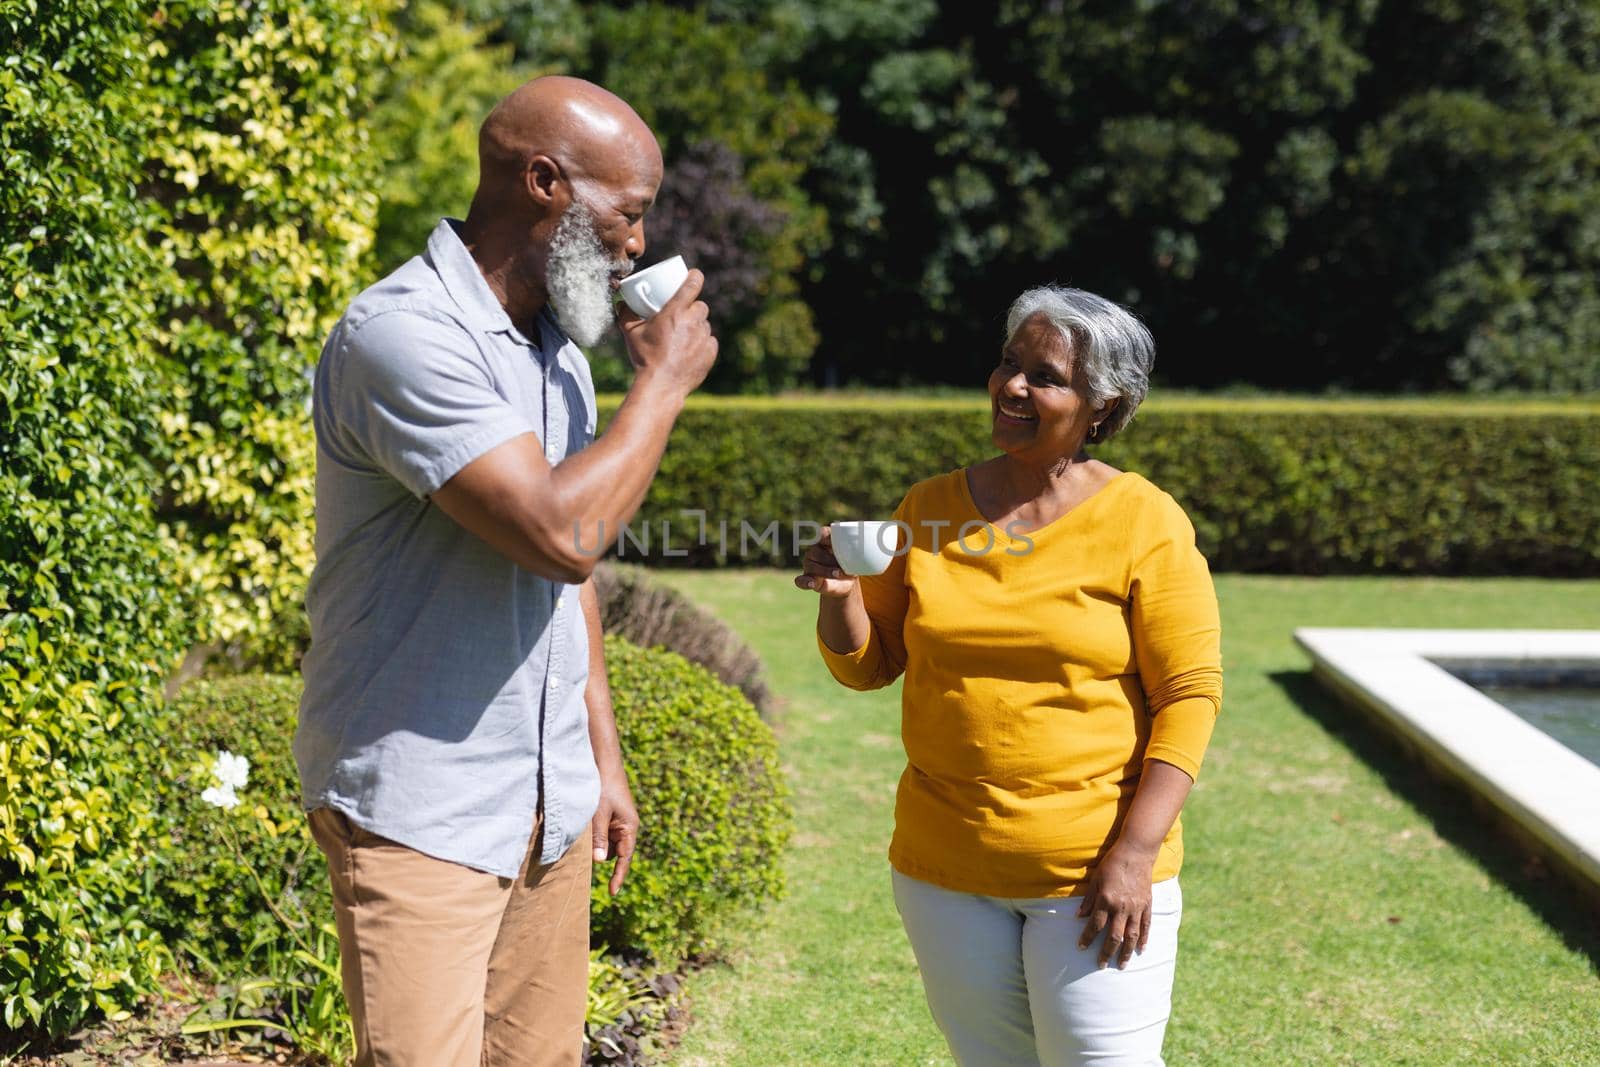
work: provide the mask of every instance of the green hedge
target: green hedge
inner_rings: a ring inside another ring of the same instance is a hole
[[[169,553],[158,536],[151,505],[159,477],[144,457],[160,434],[156,413],[164,396],[155,375],[150,323],[169,282],[153,250],[132,236],[149,222],[136,196],[147,119],[134,94],[146,64],[140,38],[142,4],[126,0],[57,0],[41,18],[36,4],[0,3],[0,37],[9,42],[0,71],[0,511],[0,1018],[0,1033],[70,1030],[91,1013],[121,1011],[152,983],[160,948],[140,919],[138,860],[151,820],[126,739],[131,727],[159,706],[159,685],[185,643]]]
[[[607,666],[620,738],[641,820],[641,839],[623,892],[613,899],[604,886],[607,870],[597,865],[593,888],[593,928],[596,939],[613,950],[641,949],[663,961],[717,947],[720,923],[733,912],[780,895],[784,885],[779,861],[793,824],[773,734],[740,692],[678,655],[661,649],[641,649],[620,638],[606,637]]]
[[[90,1013],[122,1013],[153,985],[162,950],[143,922],[137,873],[152,816],[133,735],[160,707],[160,685],[194,637],[285,664],[303,635],[301,596],[311,554],[311,463],[306,376],[329,324],[358,284],[377,206],[360,123],[365,81],[388,54],[383,19],[391,0],[263,0],[251,3],[0,0],[0,37],[11,43],[0,71],[0,391],[0,767],[0,1033],[69,1031]]]
[[[161,459],[168,479],[159,516],[167,524],[195,605],[199,638],[274,669],[289,669],[306,626],[301,592],[312,561],[312,449],[306,432],[310,371],[329,330],[348,302],[368,281],[381,172],[369,150],[364,122],[375,80],[395,49],[385,21],[396,0],[255,0],[246,4],[169,0],[149,22],[147,46],[152,62],[138,101],[152,128],[140,191],[155,215],[149,236],[173,278],[154,326],[169,384],[164,403]]]
[[[1593,489],[1600,466],[1600,403],[1177,399],[1148,403],[1124,433],[1096,453],[1108,463],[1144,474],[1186,507],[1214,570],[1313,573],[1600,575],[1600,494]],[[888,516],[911,483],[993,455],[986,401],[959,399],[908,400],[867,396],[840,400],[692,401],[679,419],[655,483],[619,555],[637,561],[644,533],[649,533],[648,561],[658,564],[769,563],[794,559],[793,522]],[[775,520],[781,536],[775,550],[757,538]],[[706,512],[706,544],[700,544],[699,520],[684,509]],[[610,397],[602,402],[603,418],[616,409]],[[670,523],[671,539],[662,545],[662,522]],[[751,533],[741,546],[741,522]]]

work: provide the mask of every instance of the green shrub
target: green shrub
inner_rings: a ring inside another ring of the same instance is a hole
[[[1590,403],[1558,404],[1237,400],[1148,403],[1126,431],[1096,454],[1113,465],[1142,473],[1186,507],[1214,570],[1300,573],[1510,574],[1589,577],[1600,573],[1600,495],[1593,492],[1593,472],[1600,469],[1600,406]],[[618,555],[658,563],[768,563],[795,558],[793,522],[888,516],[911,483],[992,456],[987,402],[862,400],[692,401],[678,421],[652,489]],[[698,544],[699,519],[684,509],[706,512],[706,544]],[[662,523],[670,524],[670,553],[663,549]],[[777,541],[759,542],[772,523]],[[649,532],[648,553],[637,543]],[[607,397],[602,418],[615,409]]]
[[[265,675],[243,675],[187,685],[169,705],[157,726],[161,741],[159,773],[149,775],[160,826],[160,848],[149,861],[150,921],[170,944],[213,961],[239,955],[262,934],[282,936],[282,923],[265,905],[283,900],[294,913],[332,919],[332,906],[325,862],[311,835],[301,808],[298,778],[291,748],[302,684],[295,678]],[[249,759],[249,785],[238,792],[240,805],[228,812],[201,801],[201,791],[212,784],[212,765],[221,750]]]
[[[152,982],[161,954],[140,916],[138,861],[150,821],[144,779],[135,773],[126,735],[159,705],[159,685],[185,643],[168,551],[158,537],[151,507],[158,476],[142,456],[159,434],[150,322],[167,282],[158,259],[136,235],[147,219],[136,193],[146,116],[135,94],[146,63],[139,37],[143,5],[126,0],[60,0],[48,5],[0,2],[0,37],[8,41],[0,71],[0,489],[0,1019],[0,1056],[28,1031],[67,1032],[90,1014],[123,1012]]]
[[[373,276],[384,275],[424,249],[430,233],[443,215],[465,218],[478,182],[477,129],[492,107],[537,71],[511,63],[512,46],[486,44],[487,30],[467,24],[452,8],[432,0],[410,4],[398,21],[402,54],[382,78],[370,125],[376,155],[381,159],[382,175]]]
[[[150,236],[176,282],[158,306],[163,368],[169,378],[162,453],[168,481],[162,510],[196,604],[202,639],[274,668],[289,668],[305,626],[300,592],[312,559],[312,452],[298,428],[306,424],[310,370],[330,327],[365,280],[377,209],[378,170],[369,154],[364,121],[373,81],[394,45],[384,20],[394,0],[261,0],[248,4],[177,0],[163,4],[150,25],[151,75],[139,101],[151,127],[141,190],[157,213]]]
[[[765,668],[756,652],[717,617],[699,608],[678,591],[652,578],[644,568],[605,562],[593,572],[604,632],[619,636],[642,648],[663,647],[706,669],[723,682],[739,690],[768,722],[774,709],[774,699],[765,681]]]
[[[143,912],[181,964],[223,984],[224,993],[196,1014],[195,1028],[237,1021],[241,1013],[291,1037],[301,1048],[338,1048],[345,1016],[326,1001],[337,984],[331,955],[318,967],[295,949],[318,944],[333,913],[324,860],[303,817],[291,745],[301,688],[298,678],[244,675],[187,685],[149,730],[144,763],[129,774],[154,791],[156,834],[144,879]],[[611,901],[597,873],[593,936],[615,952],[649,953],[667,961],[712,943],[716,924],[732,909],[776,894],[782,885],[777,863],[790,823],[772,735],[737,691],[671,653],[642,651],[617,638],[607,639],[608,664],[618,723],[646,832],[623,895]],[[592,966],[589,1017],[598,1031],[662,995],[640,988],[635,967],[624,982],[616,962],[601,960]],[[249,780],[230,811],[201,800],[223,751],[249,760]]]
[[[201,1035],[211,1028],[265,1048],[274,1040],[339,1061],[348,1044],[348,1012],[339,989],[337,947],[331,940],[333,912],[325,860],[312,839],[303,813],[291,745],[302,686],[297,678],[266,675],[242,675],[188,685],[172,703],[159,730],[164,742],[151,778],[156,784],[159,833],[146,873],[149,923],[168,941],[181,965],[215,984],[217,994],[197,1010],[187,1027]],[[591,960],[586,1021],[595,1031],[608,1030],[657,997],[635,968],[595,954]],[[214,783],[213,766],[223,751],[249,759],[249,780],[235,808],[226,811],[201,800],[202,791]],[[312,960],[295,950],[309,944]]]
[[[337,939],[325,860],[313,840],[301,808],[297,775],[291,749],[301,685],[298,679],[266,675],[244,675],[186,685],[153,729],[149,782],[154,791],[160,835],[146,872],[147,914],[184,970],[196,973],[215,993],[198,1007],[185,1026],[190,1033],[219,1033],[266,1048],[274,1041],[340,1061],[351,1053],[351,1033],[338,975]],[[214,766],[223,751],[248,760],[248,783],[237,791],[237,805],[228,810],[203,800],[202,792],[215,784]]]
[[[623,892],[613,899],[605,887],[607,871],[597,865],[593,889],[594,938],[614,950],[641,949],[664,961],[717,947],[719,925],[735,911],[782,893],[781,854],[791,832],[792,816],[772,734],[739,692],[672,652],[641,649],[619,637],[606,637],[606,657],[619,734],[641,820],[641,838]]]

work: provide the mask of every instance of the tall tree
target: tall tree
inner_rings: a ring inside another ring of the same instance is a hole
[[[803,181],[827,146],[833,119],[780,70],[775,76],[767,62],[773,37],[771,26],[716,19],[693,5],[555,2],[531,6],[523,0],[466,0],[463,15],[481,53],[509,46],[519,73],[567,73],[597,80],[628,100],[654,128],[668,164],[657,209],[651,213],[646,264],[678,252],[706,272],[723,353],[706,384],[717,392],[768,391],[797,383],[805,374],[819,338],[812,311],[800,288],[829,245],[827,215]],[[430,99],[395,99],[384,104],[385,142],[403,146],[439,125]],[[491,63],[481,59],[450,64],[463,91],[454,98],[476,100],[497,81]],[[604,390],[624,387],[630,372],[615,339],[593,361],[597,385]],[[444,192],[458,196],[459,178],[433,185],[402,213],[413,220],[447,211]],[[412,16],[402,23],[410,54],[439,62],[446,54],[428,40],[428,25]],[[380,246],[398,228],[380,226]]]
[[[1157,373],[1170,382],[1200,385],[1595,388],[1600,383],[1595,292],[1596,109],[1600,102],[1596,0],[1005,0],[996,7],[915,0],[846,0],[818,7],[793,0],[711,0],[712,15],[763,28],[770,60],[837,116],[837,134],[806,181],[831,214],[835,248],[806,286],[822,334],[817,379],[971,381],[990,357],[1005,303],[1025,286],[1053,280],[1086,286],[1131,304],[1153,324],[1162,350]]]

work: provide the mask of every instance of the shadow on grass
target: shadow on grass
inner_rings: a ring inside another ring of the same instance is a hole
[[[1342,702],[1307,671],[1272,672],[1269,677],[1296,706],[1383,778],[1387,786],[1430,820],[1436,832],[1516,894],[1575,950],[1584,954],[1595,972],[1600,970],[1600,890],[1576,885],[1577,876],[1549,869],[1550,854],[1490,805],[1420,758],[1361,708]],[[1485,833],[1486,821],[1497,832]]]

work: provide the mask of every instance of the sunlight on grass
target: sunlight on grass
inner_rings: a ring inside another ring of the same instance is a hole
[[[1289,633],[1297,625],[1600,628],[1600,581],[1295,578],[1221,576],[1226,687],[1223,719],[1186,814],[1185,923],[1167,1056],[1171,1064],[1316,1063],[1600,1063],[1595,1037],[1600,929],[1566,887],[1525,867],[1519,855],[1484,828],[1457,794],[1426,779],[1374,732],[1316,686]],[[832,683],[814,650],[814,598],[793,588],[784,572],[656,572],[731,623],[764,657],[782,707],[779,734],[795,794],[799,827],[788,865],[790,896],[754,920],[734,958],[694,977],[694,1022],[674,1062],[687,1065],[948,1063],[948,1056],[924,1005],[915,966],[890,900],[886,850],[902,753],[898,744],[899,689],[856,695]]]

